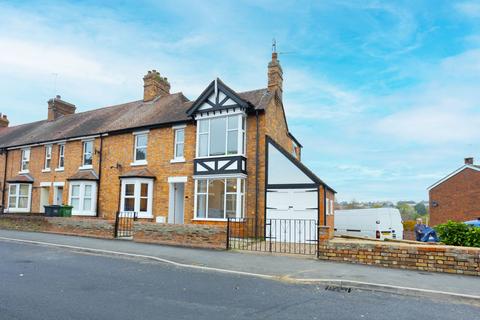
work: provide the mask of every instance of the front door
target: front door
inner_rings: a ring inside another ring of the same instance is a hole
[[[184,191],[185,183],[171,183],[170,186],[171,198],[169,212],[168,222],[175,224],[184,224]]]
[[[40,204],[39,211],[40,213],[44,213],[45,211],[44,205],[49,205],[49,187],[41,187],[40,190]]]
[[[61,186],[57,186],[56,188],[55,186],[54,199],[54,204],[57,205],[61,205],[63,202],[63,187]]]

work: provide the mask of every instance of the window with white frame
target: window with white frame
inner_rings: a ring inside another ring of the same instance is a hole
[[[240,114],[235,115],[202,119],[197,121],[197,156],[200,157],[245,154],[245,117]]]
[[[69,189],[69,203],[72,207],[72,214],[77,215],[88,215],[92,216],[96,214],[96,198],[97,186],[96,182],[90,181],[71,181]]]
[[[147,159],[147,151],[148,137],[148,133],[137,133],[139,134],[134,134],[135,143],[134,144],[134,163],[146,163]]]
[[[52,145],[46,145],[45,148],[45,157],[44,166],[44,170],[50,170],[51,166],[52,152]]]
[[[58,169],[63,169],[64,167],[64,162],[65,144],[61,144],[59,145],[58,146]]]
[[[22,149],[21,156],[21,171],[28,172],[29,168],[30,156],[30,149]]]
[[[183,160],[184,158],[184,147],[185,133],[185,129],[183,128],[178,128],[174,129],[174,159],[177,160]]]
[[[82,166],[85,167],[91,167],[93,162],[93,140],[89,140],[87,141],[83,141],[83,157]]]
[[[200,179],[195,181],[195,218],[200,219],[223,220],[229,218],[240,218],[244,217],[245,194],[245,179],[239,178],[228,178],[224,179]]]
[[[329,200],[330,204],[330,208],[329,206],[330,212],[329,210],[330,215],[333,215],[334,213],[334,202],[333,200]]]
[[[153,179],[127,178],[129,179],[122,179],[121,192],[121,202],[120,209],[122,212],[129,211],[138,213],[138,217],[143,218],[147,218],[152,217],[153,189]]]
[[[31,189],[32,185],[30,184],[25,184],[18,183],[14,184],[9,184],[8,211],[11,212],[29,212],[30,210]]]

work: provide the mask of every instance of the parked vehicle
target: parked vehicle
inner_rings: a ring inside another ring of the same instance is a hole
[[[347,235],[381,239],[385,239],[386,238],[403,240],[403,226],[399,210],[395,208],[372,208],[370,209],[362,209],[340,210],[335,210],[335,235]]]
[[[480,218],[476,219],[478,220],[474,220],[466,221],[465,224],[466,224],[477,227],[480,227]]]

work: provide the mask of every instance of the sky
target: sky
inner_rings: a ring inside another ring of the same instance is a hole
[[[155,69],[168,78],[175,93],[181,91],[189,98],[194,100],[215,77],[219,77],[234,90],[241,91],[266,87],[267,64],[270,59],[272,38],[276,39],[279,56],[284,73],[284,102],[290,130],[303,145],[302,161],[335,190],[339,201],[388,201],[428,199],[428,186],[463,165],[463,158],[470,156],[480,158],[480,1],[252,1],[174,1],[71,1],[0,1],[0,111],[7,115],[11,126],[47,118],[47,100],[58,93],[80,111],[141,99],[143,92],[143,76],[147,70]]]

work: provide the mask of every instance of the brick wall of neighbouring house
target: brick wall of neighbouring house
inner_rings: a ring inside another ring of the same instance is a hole
[[[101,238],[113,238],[114,232],[114,221],[110,221],[92,218],[74,218],[50,217],[12,214],[10,215],[0,215],[0,229],[5,229],[26,231],[54,233],[72,235],[85,236]]]
[[[196,225],[188,224],[183,225],[173,224],[160,224],[141,222],[136,222],[134,228],[134,241],[139,242],[153,243],[202,248],[217,249],[226,249],[226,228],[222,226]]]
[[[448,220],[461,221],[466,221],[480,218],[480,172],[467,168],[437,186],[429,191],[430,209],[430,224],[435,225],[447,222]],[[436,207],[432,204],[434,201],[438,204]]]
[[[322,242],[320,245],[319,259],[341,262],[346,262],[371,265],[375,265],[385,267],[406,269],[438,272],[471,275],[480,276],[480,248],[472,248],[432,245],[413,245],[390,243],[361,243],[341,242],[336,239],[332,241]]]

